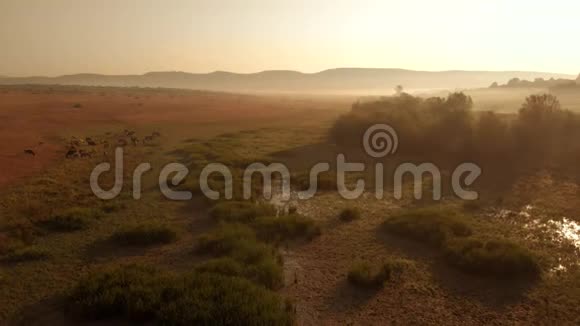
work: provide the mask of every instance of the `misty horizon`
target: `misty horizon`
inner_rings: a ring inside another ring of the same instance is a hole
[[[224,73],[239,75],[251,75],[267,73],[295,73],[305,75],[312,75],[326,72],[342,70],[344,71],[348,70],[371,71],[369,70],[382,71],[398,71],[413,72],[436,73],[470,72],[485,73],[531,73],[560,75],[565,76],[570,78],[578,76],[580,72],[558,72],[548,71],[526,70],[488,70],[466,69],[421,70],[419,69],[392,67],[354,67],[336,67],[319,70],[309,71],[304,71],[292,69],[265,69],[245,72],[220,69],[211,69],[207,71],[168,70],[150,71],[144,71],[140,73],[114,73],[112,74],[89,71],[81,71],[74,73],[41,74],[27,75],[8,74],[0,72],[0,78],[16,78],[45,77],[50,78],[67,76],[86,75],[111,76],[144,76],[149,74],[164,73],[177,73],[197,75],[204,75]]]
[[[507,71],[503,72],[483,71],[420,71],[400,69],[348,68],[336,68],[313,73],[304,73],[288,70],[264,71],[246,74],[220,71],[208,73],[166,72],[150,72],[139,75],[107,75],[86,73],[49,77],[0,77],[0,84],[6,85],[15,84],[42,84],[125,87],[160,87],[235,92],[246,92],[330,94],[372,95],[389,93],[398,85],[402,85],[408,92],[453,89],[484,88],[496,83],[503,84],[516,77],[522,80],[549,79],[558,79],[575,80],[577,75],[571,75],[537,72],[525,72]]]

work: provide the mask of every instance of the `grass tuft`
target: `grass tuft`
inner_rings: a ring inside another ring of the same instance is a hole
[[[241,276],[272,289],[280,288],[283,284],[283,273],[281,265],[281,258],[273,247],[258,241],[253,230],[248,227],[243,225],[223,224],[217,229],[198,238],[197,252],[207,253],[220,258],[220,260],[211,260],[198,266],[203,270],[206,269],[222,271],[226,273],[240,273],[235,276]]]
[[[242,277],[264,286],[270,289],[280,289],[283,285],[283,273],[282,268],[278,262],[272,257],[268,257],[254,264],[244,264],[237,260],[231,257],[221,257],[208,260],[195,267],[195,271],[201,273],[210,273],[233,277]]]
[[[115,242],[122,245],[137,246],[144,246],[160,244],[167,244],[175,241],[178,237],[177,232],[172,228],[166,225],[158,223],[147,223],[128,227],[113,234],[112,239]]]
[[[278,217],[261,217],[256,219],[252,225],[260,238],[269,241],[282,241],[291,240],[299,238],[312,239],[320,234],[321,230],[317,223],[310,218],[297,214],[291,214]]]
[[[365,288],[382,288],[386,282],[396,277],[400,276],[402,272],[406,269],[409,264],[406,260],[390,259],[378,265],[374,265],[370,262],[366,261],[357,262],[351,267],[347,276],[347,280],[352,284],[358,287]]]
[[[450,209],[432,208],[422,208],[402,212],[387,219],[384,226],[388,232],[407,237],[422,242],[439,246],[443,245],[449,238],[470,236],[473,232],[469,222],[469,218]]]
[[[255,218],[265,216],[271,216],[276,215],[276,209],[272,205],[266,204],[256,204],[249,201],[224,201],[216,204],[210,211],[210,216],[221,221],[245,223],[253,221]]]
[[[256,242],[256,237],[254,231],[247,226],[239,224],[222,224],[216,229],[208,233],[201,235],[197,240],[196,252],[217,255],[229,254],[237,248],[240,243],[245,242]]]
[[[93,273],[80,281],[69,296],[72,311],[87,319],[120,319],[136,322],[152,322],[156,324],[173,325],[293,325],[293,314],[290,307],[275,293],[244,279],[206,272],[195,272],[185,276],[168,275],[152,268],[132,265],[122,267],[112,270]]]
[[[22,262],[44,260],[50,258],[50,253],[46,250],[33,246],[29,246],[31,247],[26,247],[14,250],[1,258],[0,260],[4,262],[11,263],[17,263]]]
[[[70,232],[85,229],[92,223],[94,219],[100,216],[100,212],[92,208],[88,208],[74,207],[53,215],[46,219],[39,222],[40,226],[53,231],[64,232]]]
[[[503,240],[485,240],[470,238],[458,239],[447,242],[444,249],[448,261],[453,265],[465,271],[486,276],[490,276],[498,278],[504,278],[537,277],[541,271],[540,265],[536,257],[528,250],[514,243]]]

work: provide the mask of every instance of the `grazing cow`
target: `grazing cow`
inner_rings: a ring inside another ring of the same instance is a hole
[[[87,144],[91,146],[95,146],[97,145],[96,142],[89,137],[88,136],[85,140]]]
[[[25,151],[24,149],[24,153],[29,155],[34,156],[36,155],[34,151],[30,149],[26,149]]]
[[[77,156],[78,156],[78,152],[76,148],[70,148],[65,155],[66,158],[73,158]]]

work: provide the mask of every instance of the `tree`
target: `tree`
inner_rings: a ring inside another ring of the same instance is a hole
[[[483,159],[488,159],[497,160],[500,158],[505,158],[509,153],[511,149],[512,141],[508,124],[495,113],[491,111],[481,113],[475,126],[473,149],[479,154],[478,158]]]
[[[521,80],[518,78],[513,78],[508,81],[507,86],[514,87],[518,86],[520,84]]]
[[[398,85],[395,87],[395,91],[396,95],[401,95],[403,93],[404,89],[402,85]]]
[[[536,119],[544,117],[548,117],[554,113],[561,111],[561,106],[559,101],[555,95],[549,94],[542,94],[540,95],[531,95],[527,97],[520,110],[520,118],[527,119]]]
[[[558,141],[557,136],[561,131],[565,117],[565,111],[561,109],[560,101],[553,94],[529,95],[520,109],[517,124],[517,130],[518,142],[521,149],[537,157],[544,156],[553,149]]]

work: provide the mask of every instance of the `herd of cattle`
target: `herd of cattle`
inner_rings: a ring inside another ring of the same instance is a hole
[[[67,146],[67,150],[64,157],[68,159],[77,158],[90,158],[95,154],[99,152],[98,149],[102,149],[103,154],[106,158],[108,150],[111,146],[124,147],[130,144],[136,146],[141,143],[145,145],[154,142],[155,139],[161,136],[160,132],[155,131],[151,134],[145,136],[141,139],[137,136],[135,131],[125,129],[124,131],[116,136],[111,136],[111,133],[107,133],[109,139],[96,139],[89,137],[81,138],[74,136],[72,136]],[[36,156],[36,152],[32,149],[25,149],[24,153],[32,156]],[[40,146],[43,143],[39,143]]]

